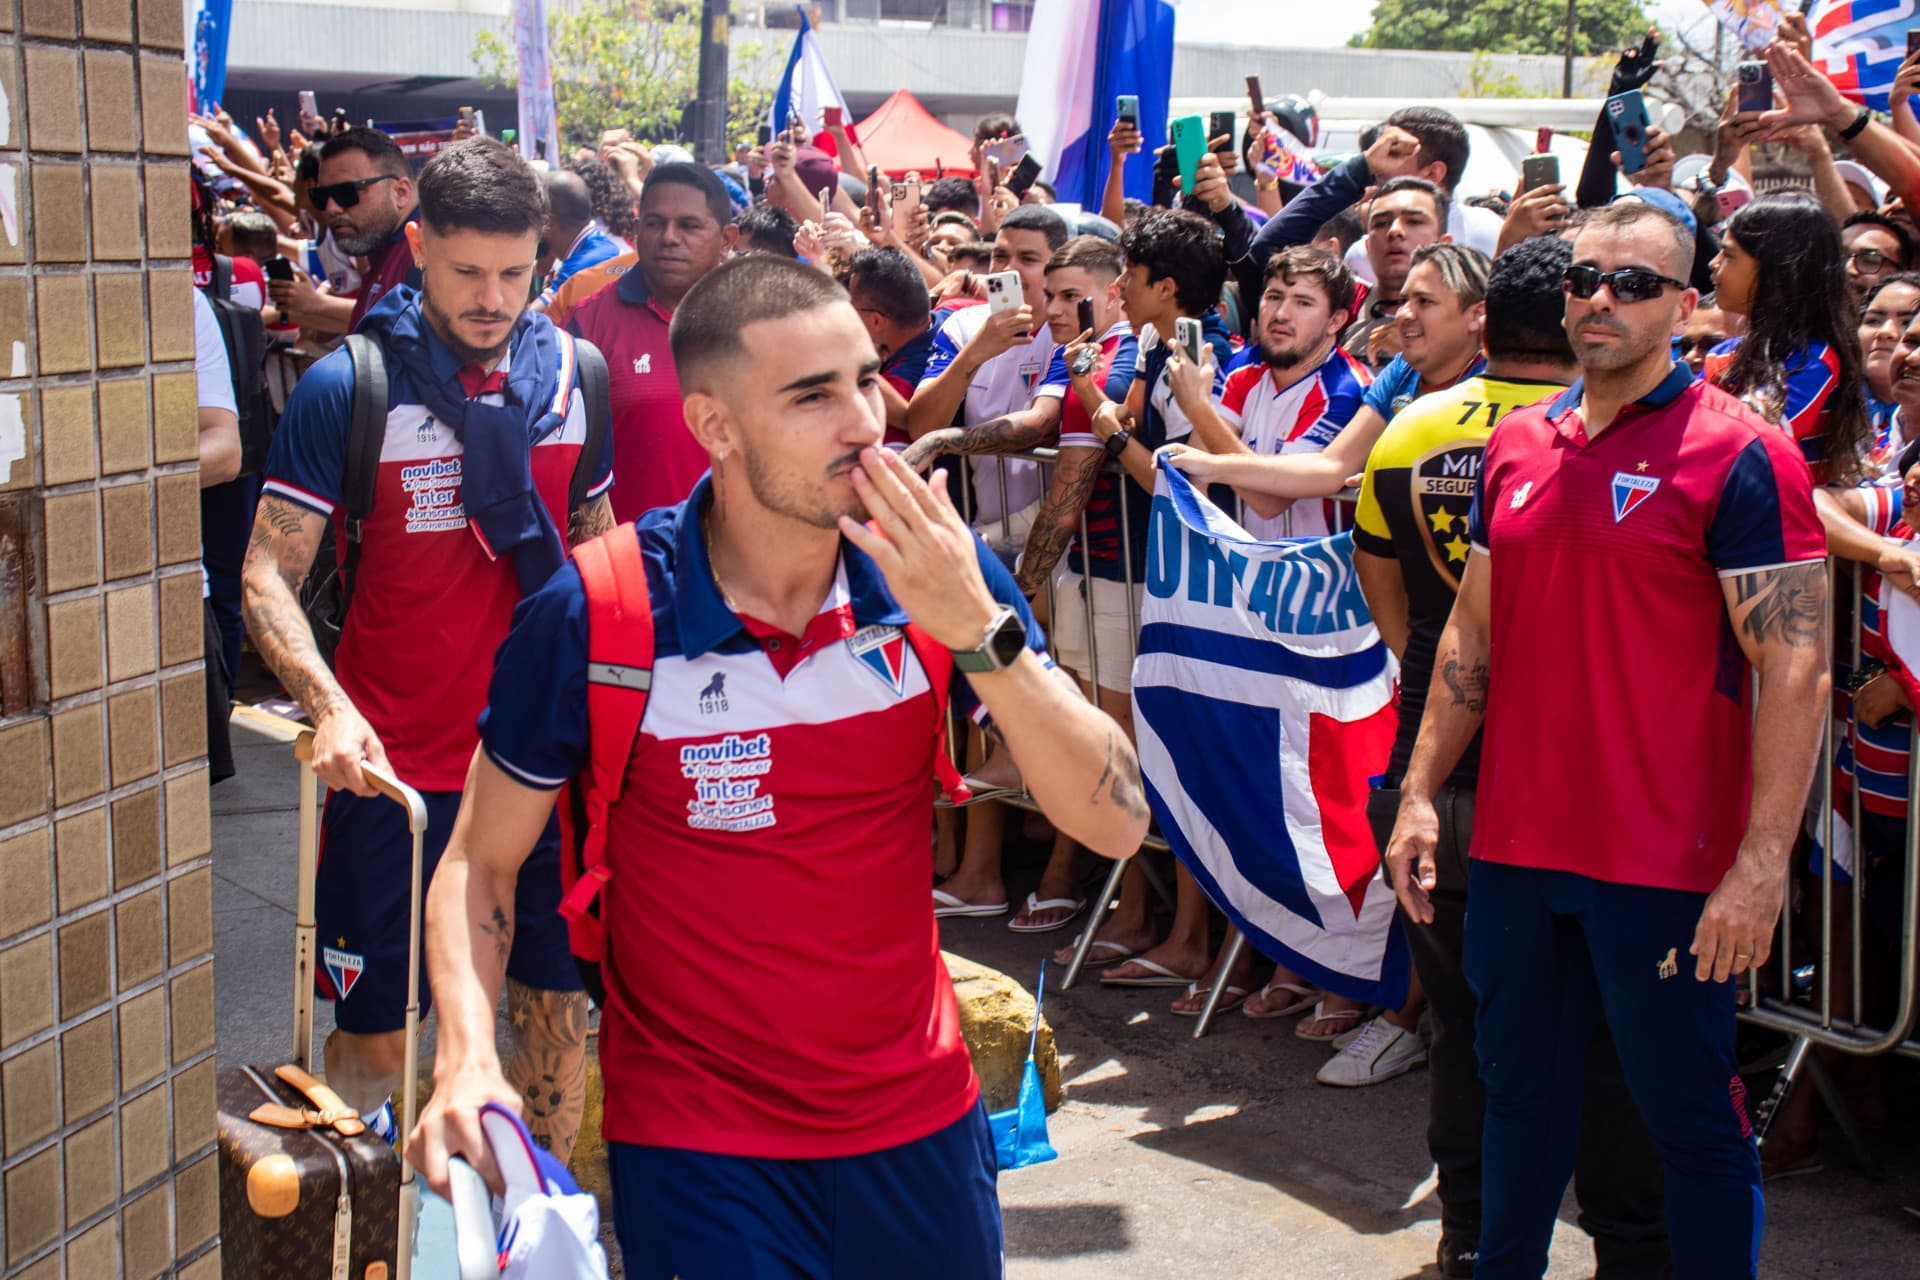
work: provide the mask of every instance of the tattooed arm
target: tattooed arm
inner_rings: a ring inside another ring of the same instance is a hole
[[[376,794],[359,773],[359,763],[364,760],[387,769],[384,749],[371,727],[357,712],[320,654],[297,593],[319,547],[325,517],[274,494],[264,494],[258,504],[242,574],[242,602],[246,625],[263,660],[305,710],[315,729],[314,770],[328,786],[370,796]]]
[[[1484,721],[1490,678],[1490,560],[1478,550],[1468,558],[1456,599],[1436,651],[1434,674],[1417,740],[1402,785],[1397,821],[1386,854],[1388,872],[1403,910],[1413,920],[1424,925],[1434,918],[1428,894],[1436,881],[1435,861],[1439,830],[1434,798]]]
[[[571,514],[567,534],[568,548],[576,547],[613,528],[615,524],[609,497],[605,492],[589,500]]]
[[[462,1154],[498,1189],[499,1181],[479,1128],[478,1111],[488,1101],[498,1101],[533,1119],[523,1092],[541,1075],[554,1074],[565,1099],[545,1114],[548,1141],[571,1143],[580,1112],[572,1104],[572,1066],[555,1047],[577,1027],[584,1036],[585,1004],[545,1010],[547,1027],[524,1040],[533,1053],[524,1065],[517,1090],[504,1076],[495,1043],[495,1014],[512,946],[515,891],[520,869],[545,827],[557,793],[525,786],[476,749],[465,783],[461,806],[430,887],[425,908],[426,955],[438,1029],[433,1093],[406,1152],[437,1192],[446,1193],[448,1157]],[[516,1010],[516,1050],[522,1043]]]
[[[928,432],[915,439],[903,454],[911,467],[920,471],[938,454],[968,455],[1018,452],[1047,444],[1057,431],[1061,416],[1061,400],[1056,396],[1037,397],[1028,409],[967,427],[949,427]]]
[[[1032,597],[1044,589],[1051,573],[1076,531],[1105,459],[1104,450],[1082,447],[1062,448],[1045,497],[1033,523],[1020,558],[1016,582],[1023,594]]]
[[[1747,827],[1734,863],[1707,900],[1692,947],[1698,980],[1721,980],[1766,963],[1783,897],[1787,862],[1799,826],[1828,708],[1830,681],[1826,637],[1828,586],[1825,562],[1815,561],[1725,575],[1722,585],[1734,634],[1759,676],[1759,698],[1753,727],[1752,782]]]

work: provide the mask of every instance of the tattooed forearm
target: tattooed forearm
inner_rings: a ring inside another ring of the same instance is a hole
[[[274,495],[264,495],[259,502],[243,568],[243,613],[247,628],[262,659],[314,721],[347,699],[319,652],[297,592],[315,556],[323,518]]]
[[[502,908],[497,905],[492,907],[488,921],[477,922],[475,928],[493,941],[500,965],[504,968],[511,952],[514,931],[512,923]]]
[[[604,494],[590,500],[573,513],[570,519],[567,537],[569,547],[577,546],[613,528],[615,523],[608,495]]]
[[[1476,661],[1470,666],[1462,663],[1456,656],[1448,655],[1438,670],[1452,697],[1452,704],[1477,714],[1484,713],[1490,676],[1488,664],[1484,661]]]
[[[1828,587],[1824,562],[1811,562],[1739,575],[1733,581],[1735,598],[1733,612],[1743,635],[1762,645],[1778,641],[1795,648],[1815,647],[1822,642]]]
[[[1137,756],[1132,746],[1116,728],[1109,732],[1102,771],[1089,797],[1089,802],[1098,805],[1104,800],[1114,804],[1131,818],[1145,817],[1148,810],[1140,780]]]
[[[1073,538],[1104,461],[1104,451],[1081,448],[1063,448],[1047,493],[1029,533],[1021,558],[1016,581],[1023,593],[1031,596],[1040,591]]]
[[[508,980],[508,1011],[513,1034],[512,1050],[503,1070],[507,1080],[521,1095],[531,1136],[563,1163],[568,1160],[581,1123],[585,1098],[585,1045],[589,1000],[583,992],[539,990]]]

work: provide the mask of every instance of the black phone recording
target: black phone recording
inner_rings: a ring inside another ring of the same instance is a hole
[[[1077,304],[1077,320],[1080,333],[1093,333],[1095,322],[1094,307],[1091,298],[1081,298]]]
[[[1024,197],[1039,177],[1041,170],[1040,162],[1031,154],[1024,155],[1005,181],[1006,186],[1015,196]]]

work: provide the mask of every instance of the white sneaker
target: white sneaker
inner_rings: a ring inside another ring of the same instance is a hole
[[[1362,1087],[1390,1080],[1425,1062],[1428,1053],[1417,1035],[1402,1029],[1380,1016],[1365,1025],[1358,1034],[1321,1068],[1316,1077],[1320,1084],[1343,1087]]]

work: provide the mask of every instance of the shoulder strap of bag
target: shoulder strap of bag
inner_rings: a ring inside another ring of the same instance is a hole
[[[343,491],[343,531],[347,547],[342,562],[343,585],[340,618],[342,626],[354,592],[365,521],[373,505],[381,451],[389,409],[389,383],[383,349],[365,334],[348,334],[345,341],[353,365],[353,385],[348,446]]]
[[[571,480],[569,496],[569,513],[577,511],[585,504],[606,448],[610,431],[610,375],[604,356],[592,343],[575,337],[573,342],[585,414],[586,435]]]
[[[573,551],[586,595],[588,630],[588,680],[589,764],[576,783],[583,793],[585,830],[579,833],[578,874],[563,895],[559,910],[573,928],[586,927],[592,905],[611,873],[606,861],[607,814],[621,795],[632,751],[649,700],[655,652],[655,634],[643,560],[635,530],[623,526],[584,543]]]
[[[212,266],[209,290],[211,297],[223,302],[231,301],[231,282],[232,266],[231,259],[224,255],[214,254],[212,258]]]
[[[936,733],[934,768],[940,787],[954,805],[967,803],[973,796],[953,758],[949,742],[949,708],[954,665],[951,651],[916,624],[908,622],[902,630],[928,678],[936,706]]]

